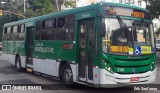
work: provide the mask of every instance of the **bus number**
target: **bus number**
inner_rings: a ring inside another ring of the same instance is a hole
[[[118,68],[118,72],[124,72],[124,68]]]
[[[43,43],[36,43],[35,46],[43,46]]]
[[[82,18],[85,18],[90,17],[90,14],[84,14],[83,13]]]
[[[138,12],[133,12],[131,15],[131,16],[139,18],[144,18],[144,13]]]

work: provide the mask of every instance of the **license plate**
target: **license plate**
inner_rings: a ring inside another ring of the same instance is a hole
[[[131,77],[130,80],[130,82],[138,82],[139,81],[139,77]]]

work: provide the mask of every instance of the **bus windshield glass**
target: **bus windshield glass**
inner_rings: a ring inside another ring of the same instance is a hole
[[[102,49],[104,53],[121,54],[121,55],[136,54],[140,55],[143,54],[149,54],[153,53],[155,48],[153,30],[152,23],[130,20],[122,20],[124,19],[119,20],[118,18],[113,19],[109,18],[105,18],[106,31],[105,36],[102,40]]]

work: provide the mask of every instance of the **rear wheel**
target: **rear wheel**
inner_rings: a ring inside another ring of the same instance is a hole
[[[16,56],[15,64],[16,68],[18,71],[22,71],[21,62],[19,55],[17,58]]]
[[[65,64],[62,69],[63,69],[62,74],[62,81],[64,84],[71,85],[72,87],[73,83],[73,74],[71,68],[68,64]]]

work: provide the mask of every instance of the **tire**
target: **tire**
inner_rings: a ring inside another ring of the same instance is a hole
[[[71,68],[68,64],[65,64],[62,69],[63,69],[62,74],[62,81],[65,85],[69,86],[67,85],[72,86],[73,84],[73,74]]]
[[[16,57],[15,65],[17,70],[20,72],[22,71],[21,62],[19,55],[18,57]]]

